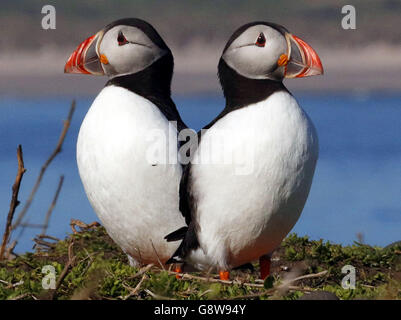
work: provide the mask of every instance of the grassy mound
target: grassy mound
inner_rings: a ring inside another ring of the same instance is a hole
[[[102,227],[72,235],[62,241],[54,242],[44,242],[46,249],[42,247],[8,261],[0,262],[0,300],[7,299],[297,299],[312,292],[328,291],[334,293],[339,299],[401,299],[401,243],[385,248],[374,247],[357,243],[351,246],[343,246],[321,241],[314,241],[292,234],[285,239],[279,249],[274,253],[272,261],[272,275],[264,282],[258,279],[258,264],[253,264],[254,270],[236,270],[231,272],[231,282],[221,282],[215,274],[196,273],[184,274],[178,279],[174,272],[150,265],[139,268],[130,267],[125,255],[108,236]],[[344,265],[352,265],[356,271],[356,289],[342,289],[341,281],[345,275],[340,271]],[[41,269],[46,265],[53,266],[56,273],[55,289],[43,290],[42,281],[45,276]]]

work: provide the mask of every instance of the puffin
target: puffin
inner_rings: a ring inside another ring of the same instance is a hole
[[[168,242],[183,241],[167,263],[186,262],[200,270],[217,271],[221,280],[229,280],[230,270],[260,259],[260,276],[263,280],[270,275],[270,256],[298,220],[308,197],[318,157],[318,137],[313,123],[283,83],[284,78],[300,78],[323,74],[323,68],[319,57],[312,47],[279,24],[258,21],[243,25],[235,31],[225,46],[218,64],[218,75],[226,102],[223,111],[199,133],[199,144],[185,169],[180,184],[180,209],[188,225],[165,236]]]
[[[171,82],[173,74],[174,62],[172,52],[155,29],[149,23],[137,18],[127,18],[112,22],[94,35],[83,41],[71,55],[65,65],[65,73],[96,75],[106,75],[109,79],[90,107],[81,125],[78,136],[76,152],[79,174],[85,191],[90,203],[110,237],[116,242],[127,255],[131,266],[138,266],[152,263],[158,265],[165,263],[178,247],[178,243],[167,243],[163,238],[170,230],[185,226],[185,221],[179,210],[179,185],[182,173],[182,168],[177,155],[178,148],[177,133],[186,127],[171,97]]]

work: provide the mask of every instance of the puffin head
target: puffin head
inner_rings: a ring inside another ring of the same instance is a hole
[[[267,22],[254,22],[244,25],[236,30],[227,43],[222,54],[219,65],[219,72],[221,64],[225,63],[234,71],[245,78],[261,80],[268,79],[270,80],[281,81],[285,78],[297,78],[323,74],[323,68],[319,57],[312,47],[280,25]]]
[[[71,55],[65,65],[64,72],[69,73],[100,75],[106,75],[110,78],[127,75],[134,74],[146,69],[160,59],[166,56],[170,57],[171,73],[173,65],[172,53],[155,29],[148,23],[142,20],[134,18],[128,18],[115,21],[81,43]]]

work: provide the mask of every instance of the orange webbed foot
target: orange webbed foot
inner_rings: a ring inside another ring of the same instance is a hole
[[[230,275],[229,271],[221,271],[219,272],[220,280],[224,280],[228,281],[230,277]]]
[[[182,273],[182,270],[181,265],[176,265],[174,269],[174,272],[181,273]],[[181,279],[182,277],[180,275],[176,274],[176,279]]]

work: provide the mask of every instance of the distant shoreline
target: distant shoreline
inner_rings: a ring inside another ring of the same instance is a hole
[[[59,76],[10,76],[0,79],[0,97],[43,97],[66,96],[95,96],[104,86],[107,78],[101,77],[94,78],[81,76],[69,76],[61,75]],[[285,84],[289,90],[299,93],[316,94],[325,94],[341,92],[358,96],[364,96],[375,93],[383,93],[394,94],[401,93],[401,80],[396,78],[392,73],[383,74],[379,82],[370,77],[366,77],[363,73],[342,76],[340,77],[328,75],[323,78],[286,80]],[[172,89],[173,94],[182,96],[195,95],[217,95],[222,93],[218,81],[217,76],[210,75],[188,74],[175,74]]]
[[[322,76],[291,80],[284,82],[289,89],[298,92],[318,93],[333,92],[346,92],[364,95],[371,92],[383,92],[397,93],[401,92],[401,47],[383,43],[372,46],[352,48],[339,48],[315,47],[322,61],[326,73]],[[0,52],[0,96],[48,96],[71,95],[94,95],[100,91],[106,81],[106,77],[101,77],[78,75],[64,75],[63,67],[72,48],[64,48],[44,47],[40,50],[34,51]],[[180,48],[172,48],[175,55],[175,71],[173,81],[173,93],[181,95],[208,94],[216,94],[220,92],[220,88],[217,77],[217,66],[221,48],[215,44],[194,43]]]

